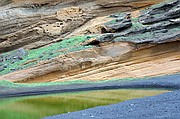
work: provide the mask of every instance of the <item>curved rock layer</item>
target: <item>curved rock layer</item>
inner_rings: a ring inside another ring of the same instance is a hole
[[[31,68],[26,69],[7,74],[0,77],[1,80],[7,80],[17,82],[45,82],[64,81],[77,79],[94,81],[101,80],[105,80],[115,78],[137,78],[141,77],[162,75],[171,74],[180,72],[179,66],[180,62],[180,43],[178,40],[177,42],[167,43],[151,46],[147,46],[150,48],[143,48],[146,46],[138,46],[144,49],[133,50],[133,47],[126,43],[114,44],[109,46],[107,45],[103,47],[99,48],[95,48],[81,51],[70,53],[65,55],[39,64]]]
[[[103,49],[106,53],[102,55],[104,55],[104,59],[109,59],[105,57],[110,57],[112,58],[108,61],[101,63],[103,64],[97,63],[99,64],[92,66],[93,63],[89,64],[89,62],[87,62],[81,63],[82,67],[74,70],[64,71],[58,71],[39,77],[38,77],[33,80],[26,81],[28,82],[35,82],[64,81],[76,79],[94,81],[111,79],[130,78],[140,78],[150,76],[166,75],[170,74],[179,73],[180,71],[179,65],[180,63],[180,42],[172,42],[174,43],[162,44],[158,45],[148,48],[140,50],[131,51],[122,55],[118,55],[122,53],[122,51],[117,45],[117,47],[113,46],[113,48],[108,47],[108,49]],[[118,48],[119,50],[119,54],[115,56],[111,57],[112,56],[114,52],[118,53]],[[100,59],[98,59],[102,61],[104,60]],[[123,46],[123,50],[125,49]]]

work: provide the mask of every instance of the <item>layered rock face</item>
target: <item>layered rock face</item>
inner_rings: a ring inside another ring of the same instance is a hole
[[[118,0],[111,3],[109,1],[99,0],[41,0],[3,0],[0,4],[1,5],[0,18],[0,48],[1,46],[0,53],[9,51],[23,47],[26,49],[32,49],[44,46],[54,42],[60,41],[60,40],[80,26],[87,22],[87,21],[95,16],[107,15],[111,13],[119,12],[120,11],[124,11],[138,9],[160,2],[160,1],[156,0],[152,1],[148,0],[141,0],[143,1],[135,0],[130,0],[126,1],[122,0]]]
[[[171,1],[160,5],[154,6],[145,10],[139,11],[139,16],[135,17],[133,17],[133,13],[127,13],[110,15],[110,17],[114,18],[114,20],[105,24],[104,25],[103,30],[104,28],[104,34],[98,38],[97,37],[96,42],[118,42],[123,41],[135,43],[160,43],[173,41],[179,39],[180,35],[180,6],[180,0],[175,0],[177,1]],[[94,42],[93,40],[88,43],[95,42],[95,40]]]
[[[1,80],[8,80],[16,82],[35,82],[64,81],[77,79],[86,80],[103,80],[115,78],[143,77],[150,76],[162,75],[180,72],[179,66],[180,62],[180,47],[179,43],[180,35],[180,0],[171,0],[150,7],[145,9],[139,9],[158,2],[158,1],[151,2],[147,0],[141,1],[126,1],[120,0],[112,2],[109,2],[101,0],[79,1],[55,1],[50,4],[48,1],[37,2],[31,1],[33,3],[18,1],[12,1],[11,3],[1,7],[0,16],[1,28],[0,35],[0,52],[8,52],[0,55],[0,70]],[[117,12],[120,11],[126,11],[128,7],[131,12]],[[165,66],[167,70],[163,70]]]

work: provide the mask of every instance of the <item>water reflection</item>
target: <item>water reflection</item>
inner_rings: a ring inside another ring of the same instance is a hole
[[[104,91],[95,91],[87,92],[71,93],[59,94],[40,96],[36,96],[24,97],[16,98],[0,99],[0,115],[1,119],[37,119],[48,116],[52,115],[65,113],[72,112],[85,109],[103,105],[105,105],[117,103],[125,100],[142,97],[147,96],[156,95],[167,91],[163,90],[106,90]]]

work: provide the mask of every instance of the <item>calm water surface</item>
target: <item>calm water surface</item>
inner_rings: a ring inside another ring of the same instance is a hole
[[[146,96],[150,96],[160,94],[166,92],[168,92],[164,90],[106,90],[102,91],[91,91],[85,92],[57,94],[41,96],[36,96],[22,97],[14,98],[0,99],[0,119],[37,119],[48,116],[65,113],[72,112],[85,109],[94,107],[99,106],[112,104],[124,101],[129,99],[138,98]]]

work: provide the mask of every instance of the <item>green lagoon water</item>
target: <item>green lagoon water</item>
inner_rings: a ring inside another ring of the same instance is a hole
[[[26,97],[10,98],[0,99],[0,119],[37,119],[42,118],[48,116],[65,113],[72,112],[94,107],[99,106],[107,105],[116,103],[131,99],[160,94],[166,92],[168,92],[164,90],[106,90],[102,91],[94,91],[70,93],[57,94],[40,96],[30,96]]]

